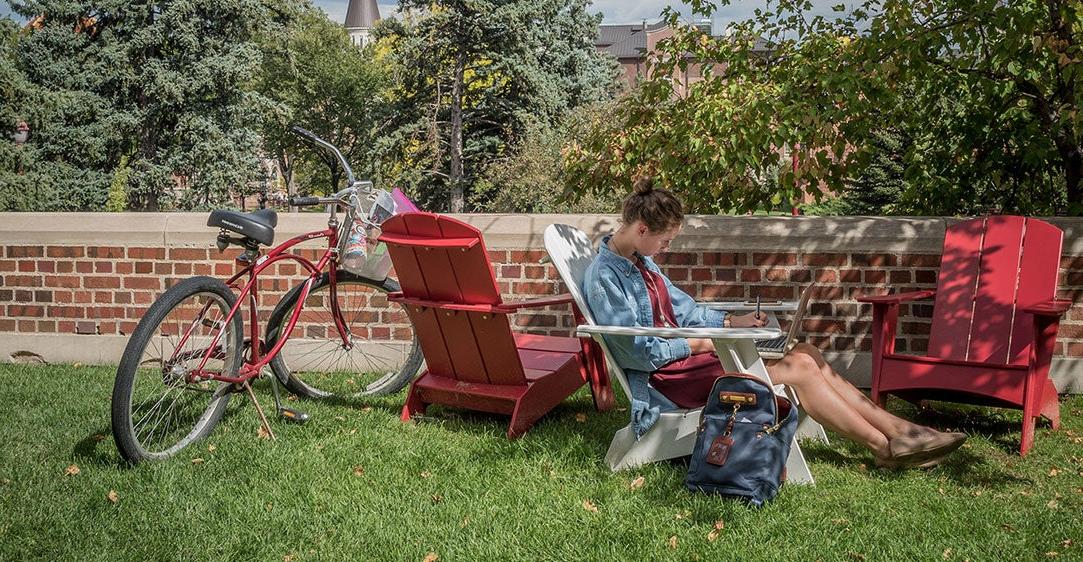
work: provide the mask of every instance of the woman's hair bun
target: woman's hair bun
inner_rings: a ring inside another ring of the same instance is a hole
[[[649,176],[640,176],[633,180],[633,192],[637,195],[645,195],[651,193],[654,189],[654,178]]]

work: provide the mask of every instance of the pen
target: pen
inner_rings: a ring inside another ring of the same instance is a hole
[[[756,310],[755,317],[757,320],[760,319],[760,311],[761,305],[760,298],[761,297],[757,296],[756,301]]]

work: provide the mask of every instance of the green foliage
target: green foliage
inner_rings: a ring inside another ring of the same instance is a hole
[[[772,206],[803,189],[816,197],[846,191],[849,184],[864,177],[871,158],[880,152],[878,132],[890,126],[909,141],[898,149],[902,183],[894,205],[900,211],[933,214],[967,214],[992,210],[1036,214],[1064,211],[1083,214],[1083,152],[1079,96],[1083,94],[1083,59],[1079,30],[1083,7],[1069,0],[1005,2],[869,0],[833,17],[809,16],[810,3],[797,0],[771,1],[750,20],[731,25],[723,38],[683,25],[672,11],[666,21],[675,28],[675,37],[662,43],[649,80],[623,101],[617,119],[599,120],[566,153],[570,172],[586,190],[610,190],[645,172],[659,177],[698,210],[750,210]],[[777,153],[788,147],[800,156],[796,172],[783,166],[776,188],[757,181],[778,165]],[[703,62],[705,78],[676,93],[671,77],[696,62]],[[695,13],[710,17],[716,6],[712,1],[692,2]],[[770,54],[756,48],[761,36],[771,47]]]
[[[112,212],[122,212],[128,209],[128,183],[131,171],[128,165],[128,155],[122,156],[109,187],[108,198],[105,210]]]
[[[586,14],[587,0],[495,0],[453,1],[403,0],[403,20],[390,20],[377,27],[378,49],[386,49],[396,72],[389,123],[379,144],[385,180],[404,186],[424,208],[457,210],[470,201],[482,202],[488,197],[472,195],[485,167],[492,161],[510,157],[531,126],[553,127],[568,110],[613,95],[616,88],[616,62],[597,52],[590,40],[600,18]]]
[[[257,145],[262,97],[246,89],[260,65],[260,53],[252,40],[255,34],[283,23],[273,4],[257,0],[103,0],[28,0],[11,3],[15,12],[27,18],[45,14],[38,26],[19,41],[18,63],[31,85],[48,94],[32,124],[34,163],[26,172],[35,174],[47,197],[63,200],[44,203],[76,209],[102,209],[106,204],[109,184],[123,154],[130,155],[129,202],[134,209],[151,210],[171,208],[192,209],[228,205],[232,193],[243,193],[258,172]]]
[[[536,124],[527,130],[520,144],[512,148],[508,157],[496,159],[486,165],[473,191],[470,206],[481,212],[506,213],[611,213],[619,208],[624,193],[590,194],[574,199],[569,199],[563,183],[563,162],[560,149],[567,139],[568,129],[563,125],[551,128]],[[592,108],[586,106],[574,113],[581,114]]]
[[[321,157],[322,152],[310,147],[289,131],[290,126],[299,125],[338,146],[358,177],[373,177],[377,173],[373,148],[387,118],[387,91],[390,85],[390,69],[371,47],[363,50],[353,45],[343,27],[327,18],[326,14],[306,4],[301,6],[294,22],[283,34],[279,29],[265,34],[259,39],[265,56],[256,88],[266,98],[273,101],[271,113],[262,130],[264,148],[277,162],[293,192],[293,184],[302,184],[305,192],[333,192],[342,178],[338,167],[329,167]]]

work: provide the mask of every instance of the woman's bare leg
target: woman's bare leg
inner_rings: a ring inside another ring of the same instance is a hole
[[[848,381],[842,377],[827,363],[819,349],[807,343],[799,343],[789,354],[800,354],[810,357],[816,364],[823,377],[831,386],[849,405],[853,409],[868,422],[889,438],[904,436],[917,436],[935,431],[930,428],[919,425],[898,417],[881,408],[874,403]]]
[[[805,353],[789,353],[783,359],[767,363],[767,370],[773,382],[785,384],[795,388],[801,400],[801,407],[814,419],[853,440],[868,446],[878,457],[885,458],[891,455],[887,444],[890,438],[862,415],[851,403],[847,396],[838,392],[825,378],[815,358]]]

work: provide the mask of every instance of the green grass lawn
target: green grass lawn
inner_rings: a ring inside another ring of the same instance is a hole
[[[403,424],[397,417],[404,395],[347,404],[295,403],[314,416],[304,427],[273,421],[277,442],[257,438],[258,422],[253,408],[238,394],[215,432],[171,461],[132,468],[122,464],[109,432],[109,403],[114,371],[101,367],[0,365],[0,411],[7,426],[0,434],[0,560],[49,559],[155,560],[196,559],[273,560],[348,559],[421,560],[432,552],[442,560],[520,559],[841,560],[1010,560],[1083,559],[1083,396],[1062,401],[1062,430],[1039,429],[1036,447],[1025,459],[1016,454],[1019,413],[939,407],[920,416],[922,422],[967,431],[972,440],[939,469],[898,473],[873,469],[869,453],[841,441],[805,447],[818,485],[785,487],[776,501],[761,510],[684,490],[682,463],[661,463],[622,473],[609,473],[602,459],[614,430],[626,423],[626,411],[595,413],[585,389],[547,416],[523,439],[507,441],[504,418],[433,409],[422,423]],[[267,409],[271,404],[269,386],[256,389]],[[64,473],[74,463],[79,474]],[[629,486],[643,476],[642,487]]]

